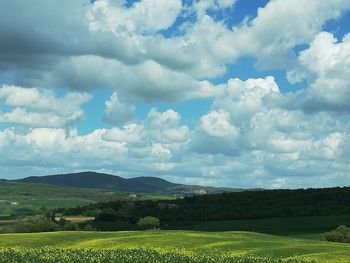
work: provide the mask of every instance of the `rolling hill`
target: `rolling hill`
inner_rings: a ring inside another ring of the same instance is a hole
[[[128,200],[149,199],[158,198],[158,196],[152,193],[148,194],[147,193],[134,197],[126,193],[104,189],[86,188],[81,188],[49,184],[33,183],[17,182],[4,180],[0,180],[0,226],[2,217],[13,217],[37,213],[43,207],[49,208],[66,207],[64,208],[86,205],[97,202],[104,202],[114,200]],[[160,196],[162,199],[166,198],[165,194]],[[168,198],[172,198],[170,194]]]
[[[33,183],[48,184],[64,186],[84,188],[91,188],[106,189],[114,191],[146,193],[155,193],[178,194],[194,194],[215,193],[236,191],[240,191],[244,189],[221,188],[197,186],[195,185],[187,185],[172,183],[163,179],[155,177],[139,177],[126,179],[118,176],[102,173],[88,171],[85,172],[62,174],[42,176],[33,176],[15,180],[17,182]]]
[[[190,253],[193,259],[205,254],[210,257],[221,256],[221,260],[212,260],[208,261],[196,260],[159,260],[149,259],[144,257],[138,260],[124,260],[112,262],[244,262],[248,263],[269,262],[305,262],[303,261],[328,263],[332,262],[341,263],[348,263],[350,255],[350,245],[312,240],[299,239],[248,232],[204,232],[182,231],[161,231],[93,232],[65,232],[22,234],[5,234],[0,239],[0,248],[12,248],[20,246],[22,251],[38,250],[38,255],[42,256],[41,248],[51,249],[45,253],[51,257],[55,249],[75,249],[69,253],[63,251],[57,255],[58,260],[48,262],[62,262],[62,252],[71,257],[80,252],[85,253],[92,250],[100,257],[100,261],[104,251],[118,251],[118,249],[131,249],[134,254],[136,249],[143,249],[147,255],[149,250],[172,251]],[[240,260],[225,260],[225,255],[238,256]],[[88,260],[64,261],[65,262],[92,262]],[[107,254],[102,262],[111,262]],[[255,260],[251,257],[260,257],[262,260]]]

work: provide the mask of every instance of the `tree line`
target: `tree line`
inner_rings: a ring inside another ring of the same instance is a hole
[[[188,196],[174,200],[156,200],[130,201],[117,201],[105,202],[71,208],[59,208],[54,210],[55,213],[60,213],[70,215],[84,215],[95,216],[95,222],[107,222],[118,221],[132,224],[136,224],[139,219],[150,215],[159,218],[162,224],[188,224],[192,222],[198,222],[243,219],[251,219],[275,217],[310,216],[319,216],[341,214],[350,214],[350,187],[334,187],[336,188],[313,189],[279,190],[249,191],[238,192],[197,196]]]

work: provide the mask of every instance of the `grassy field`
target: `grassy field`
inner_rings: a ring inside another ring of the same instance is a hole
[[[127,193],[110,191],[99,189],[89,189],[60,186],[39,184],[19,183],[0,180],[0,217],[7,217],[11,215],[23,215],[37,212],[42,207],[48,208],[67,207],[73,207],[86,205],[100,201],[123,200],[148,199],[168,199],[172,197],[170,196],[146,194],[139,194],[136,198],[131,196]]]
[[[85,205],[110,198],[112,194],[102,190],[92,189],[82,189],[47,185],[20,183],[8,182],[1,181],[0,184],[0,217],[4,217],[12,215],[23,215],[37,212],[42,207],[50,208],[61,207],[74,207],[80,205]]]
[[[330,216],[318,216],[296,217],[283,217],[275,218],[253,219],[241,220],[219,221],[203,222],[191,227],[191,230],[200,231],[246,231],[277,235],[282,236],[286,236],[300,238],[314,239],[319,240],[322,233],[332,230],[341,225],[350,225],[350,215],[334,215]]]
[[[245,232],[205,232],[183,231],[141,231],[131,232],[64,232],[29,234],[12,234],[0,235],[0,247],[5,248],[21,246],[21,247],[34,248],[46,247],[64,249],[124,249],[150,249],[148,250],[160,249],[167,251],[189,251],[198,255],[221,255],[242,257],[255,257],[278,258],[302,260],[313,260],[317,262],[329,262],[348,263],[350,258],[350,244],[344,244],[332,243],[313,240],[300,239],[262,234]]]

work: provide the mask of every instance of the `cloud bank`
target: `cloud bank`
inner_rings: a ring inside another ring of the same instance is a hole
[[[350,117],[350,34],[336,37],[334,32],[325,31],[326,23],[340,18],[350,10],[350,3],[346,0],[332,0],[322,3],[317,0],[301,0],[295,1],[271,0],[252,17],[248,15],[238,23],[230,24],[227,20],[241,0],[166,1],[161,7],[156,0],[145,0],[132,2],[100,0],[92,2],[88,1],[53,0],[49,2],[12,0],[0,2],[0,155],[0,171],[6,178],[68,171],[95,170],[115,173],[123,176],[154,175],[178,182],[237,187],[303,187],[344,185],[348,183],[350,174]],[[93,95],[96,90],[104,90],[110,94],[101,107],[101,119],[107,124],[103,128],[96,125],[92,131],[84,134],[76,127],[90,120],[84,109],[93,107],[95,99]],[[254,61],[254,72],[267,72],[264,77],[243,78],[239,76],[240,59],[248,57]],[[209,101],[210,106],[192,123],[186,122],[186,117],[197,111],[196,103],[203,99]],[[300,84],[286,93],[273,75],[273,69],[283,73],[291,86]],[[189,101],[191,108],[181,113],[172,107],[164,108],[162,103],[177,103]],[[150,104],[150,109],[139,118],[138,103]]]

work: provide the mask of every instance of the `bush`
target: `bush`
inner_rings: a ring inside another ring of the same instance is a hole
[[[150,216],[145,216],[147,217],[140,218],[137,224],[138,226],[143,227],[147,227],[154,228],[159,227],[160,224],[160,220],[158,218]]]
[[[64,217],[60,217],[60,218],[57,223],[58,223],[58,226],[59,224],[62,228],[67,222],[67,221]]]
[[[102,212],[100,209],[89,209],[87,210],[82,212],[82,215],[88,216],[95,217]]]
[[[37,220],[29,221],[27,220],[21,221],[3,230],[3,232],[10,233],[25,233],[44,232],[50,232],[59,230],[59,226],[55,223],[51,221],[43,219],[39,219]]]
[[[66,231],[76,231],[80,230],[80,228],[78,224],[73,222],[69,222],[65,224],[63,228]]]
[[[342,225],[336,228],[336,229],[329,232],[324,233],[324,239],[327,241],[333,242],[350,243],[350,228],[344,225]]]
[[[111,208],[106,208],[108,209],[103,209],[100,213],[95,216],[95,221],[110,222],[116,221],[117,217],[117,211]]]

